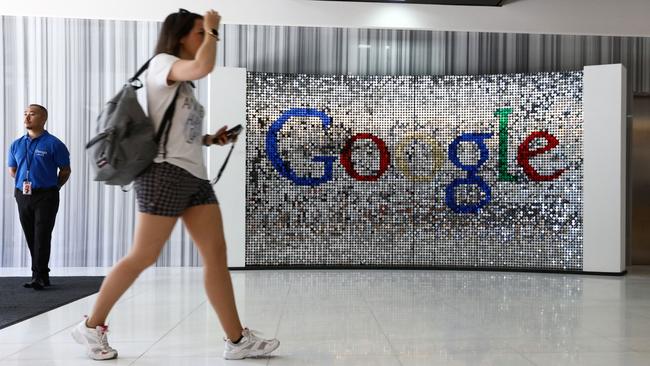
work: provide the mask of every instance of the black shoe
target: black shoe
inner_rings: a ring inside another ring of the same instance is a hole
[[[31,288],[35,290],[43,290],[45,286],[45,284],[43,280],[39,278],[38,278],[29,283],[31,284]]]
[[[26,288],[32,288],[32,285],[34,281],[35,281],[37,277],[37,273],[32,271],[32,273],[31,280],[30,280],[27,282],[23,283],[23,287]]]
[[[45,277],[47,278],[43,278],[43,285],[46,287],[50,287],[51,285],[49,278],[50,277]]]

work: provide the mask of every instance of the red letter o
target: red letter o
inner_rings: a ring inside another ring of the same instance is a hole
[[[385,143],[382,139],[369,133],[360,133],[355,135],[349,140],[347,142],[340,156],[341,162],[347,173],[353,178],[359,181],[377,181],[387,170],[390,164],[390,155]],[[360,175],[354,168],[352,161],[352,147],[355,141],[362,139],[370,139],[378,148],[380,152],[380,164],[379,171],[374,175]]]

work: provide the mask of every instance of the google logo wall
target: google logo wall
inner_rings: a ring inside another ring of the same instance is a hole
[[[276,266],[429,267],[528,268],[563,270],[582,270],[583,228],[583,72],[469,76],[350,76],[247,74],[246,197],[246,265]]]

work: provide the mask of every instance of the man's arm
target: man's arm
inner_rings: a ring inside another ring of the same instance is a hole
[[[8,163],[9,173],[12,178],[15,178],[16,176],[18,164],[14,155],[14,149],[15,143],[16,142],[12,143],[10,148],[8,152]]]
[[[58,181],[57,185],[59,189],[67,182],[71,174],[71,170],[70,166],[59,168]]]

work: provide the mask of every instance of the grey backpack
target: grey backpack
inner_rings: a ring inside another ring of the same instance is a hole
[[[166,130],[168,136],[180,86],[177,88],[175,96],[165,113],[159,129],[156,133],[153,123],[146,115],[137,99],[136,93],[143,85],[138,77],[149,67],[150,58],[124,86],[121,91],[108,102],[97,118],[97,135],[88,142],[86,147],[95,175],[95,180],[103,182],[108,185],[117,185],[124,186],[129,184],[151,164],[158,153],[161,139]]]

